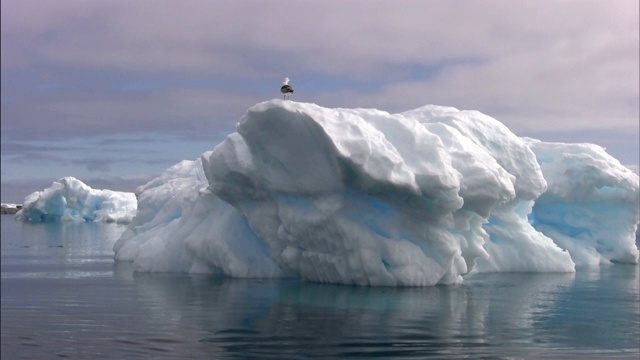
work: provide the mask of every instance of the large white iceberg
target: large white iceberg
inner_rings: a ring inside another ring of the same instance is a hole
[[[295,276],[310,281],[364,285],[415,286],[456,283],[470,271],[506,271],[575,272],[575,265],[607,261],[638,263],[635,233],[638,223],[638,177],[596,147],[545,143],[518,137],[497,120],[475,111],[460,111],[451,107],[428,106],[395,115],[375,109],[330,109],[311,104],[274,100],[252,106],[237,126],[237,131],[197,160],[181,162],[137,190],[138,214],[114,246],[116,261],[132,261],[136,271],[173,272],[221,272],[232,277],[272,277]],[[561,161],[567,148],[574,152],[571,161]],[[565,174],[575,173],[567,185]],[[590,175],[578,175],[587,168]]]
[[[134,193],[107,190],[93,189],[74,177],[65,177],[54,182],[49,188],[32,193],[25,198],[22,209],[16,215],[17,220],[37,222],[56,221],[92,221],[128,223],[135,217],[137,209],[137,201]]]

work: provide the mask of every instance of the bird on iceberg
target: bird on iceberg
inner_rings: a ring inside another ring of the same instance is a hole
[[[287,99],[294,91],[292,87],[289,84],[290,79],[287,77],[285,77],[285,78],[282,85],[280,90],[283,94],[283,99]]]

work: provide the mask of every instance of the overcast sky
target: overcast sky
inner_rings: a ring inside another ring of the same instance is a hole
[[[500,120],[518,135],[552,141],[597,143],[626,165],[637,168],[639,160],[640,13],[638,0],[576,1],[544,0],[518,1],[229,1],[1,0],[1,202],[21,202],[28,193],[49,187],[54,180],[73,175],[92,187],[131,191],[183,159],[194,160],[224,139],[251,105],[280,96],[279,89],[283,78],[288,75],[296,92],[291,100],[316,103],[326,107],[373,107],[393,113],[431,104],[478,110]]]

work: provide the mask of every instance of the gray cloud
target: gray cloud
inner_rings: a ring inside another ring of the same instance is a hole
[[[158,1],[153,3],[121,0],[5,0],[1,2],[2,133],[3,159],[13,151],[30,152],[15,146],[35,139],[62,140],[129,133],[166,134],[179,138],[202,141],[224,137],[252,104],[280,96],[278,88],[283,76],[289,76],[296,91],[294,100],[311,102],[330,107],[373,107],[392,112],[406,111],[430,103],[479,110],[503,122],[518,134],[559,134],[564,138],[601,143],[631,162],[637,162],[639,129],[640,6],[636,0],[588,0],[550,1],[546,0],[408,1],[401,5],[388,1],[250,1]],[[75,159],[92,169],[106,171],[121,160],[103,158],[101,163]],[[63,150],[51,148],[48,156],[55,160]],[[125,148],[135,143],[119,143]]]
[[[109,159],[90,158],[86,159],[83,159],[70,161],[74,164],[79,165],[86,167],[90,171],[95,172],[106,173],[111,170],[111,165],[117,160]]]
[[[27,143],[9,142],[2,142],[0,145],[1,152],[6,155],[21,154],[26,152],[30,153],[37,152],[43,152],[64,151],[64,152],[71,151],[75,151],[79,149],[75,146],[47,145],[36,145]]]
[[[325,76],[339,82],[358,81],[360,86],[341,89],[351,96],[335,96],[318,91],[313,94],[330,106],[350,100],[373,106],[382,103],[395,110],[406,110],[429,102],[512,114],[516,126],[541,129],[561,122],[566,129],[603,126],[595,118],[609,113],[615,127],[628,127],[637,114],[638,84],[638,5],[634,0],[545,2],[541,1],[511,2],[507,1],[411,2],[401,6],[388,2],[295,2],[276,4],[269,2],[159,2],[152,10],[143,2],[115,1],[8,1],[3,2],[2,65],[7,70],[29,66],[42,69],[41,78],[59,86],[74,80],[68,69],[81,74],[102,74],[106,77],[138,82],[139,94],[106,91],[94,83],[94,96],[81,90],[70,89],[66,97],[41,99],[42,111],[28,117],[39,121],[48,116],[67,128],[90,126],[93,131],[108,132],[110,120],[121,126],[150,126],[165,129],[184,119],[214,117],[219,113],[234,115],[256,101],[278,94],[261,85],[267,80],[276,82],[285,74],[313,74],[309,84]],[[153,80],[198,77],[216,82],[211,88],[166,84],[164,89],[154,89]],[[229,91],[230,81],[246,84]],[[427,69],[437,69],[435,77]],[[379,86],[383,91],[368,91]],[[405,70],[423,68],[417,72]]]

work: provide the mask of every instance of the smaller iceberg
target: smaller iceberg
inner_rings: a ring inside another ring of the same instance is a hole
[[[48,188],[42,191],[37,191],[27,196],[23,203],[23,208],[16,215],[16,220],[36,222],[61,221],[84,221],[130,223],[136,215],[137,209],[137,200],[134,193],[122,192],[107,190],[93,189],[74,177],[64,177],[55,182]]]
[[[0,213],[3,214],[15,214],[22,208],[22,204],[7,203],[3,203],[1,204]]]

